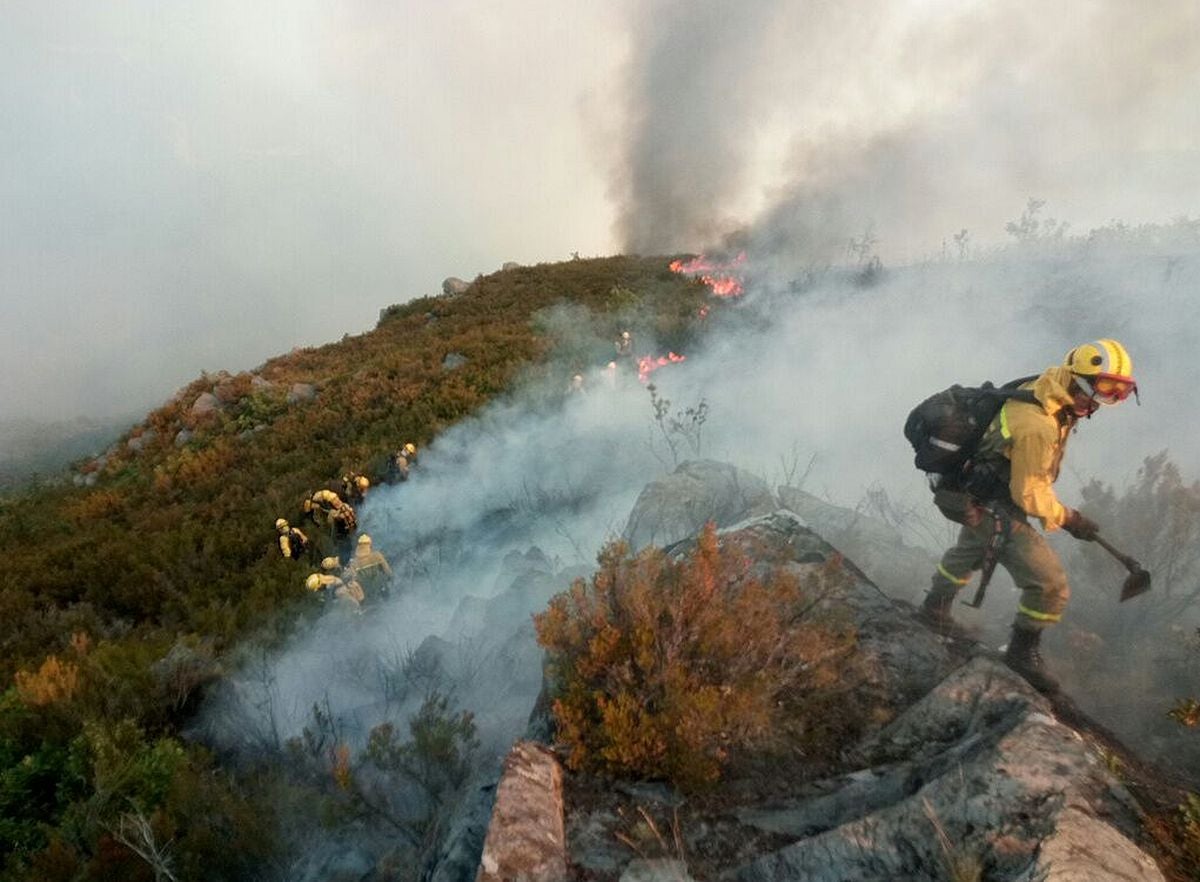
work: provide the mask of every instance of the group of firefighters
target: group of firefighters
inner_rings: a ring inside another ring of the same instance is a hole
[[[620,364],[627,364],[636,366],[636,360],[634,356],[632,335],[628,330],[624,330],[614,342],[616,358],[608,362],[604,371],[604,376],[610,384],[615,383],[616,375]],[[571,393],[584,392],[585,379],[583,373],[576,373],[571,378],[567,391]]]
[[[321,558],[318,570],[309,574],[304,583],[306,588],[324,600],[331,597],[361,611],[362,603],[385,599],[389,593],[392,570],[383,554],[374,549],[371,537],[364,532],[356,536],[357,518],[352,502],[363,502],[371,485],[369,478],[359,472],[348,472],[328,488],[319,489],[304,499],[301,505],[302,513],[317,527],[328,531],[336,554]],[[285,559],[298,560],[317,553],[315,546],[304,532],[281,517],[275,521],[278,549]],[[389,457],[384,477],[387,484],[406,481],[417,457],[416,446],[409,441]],[[348,561],[342,564],[343,555]]]

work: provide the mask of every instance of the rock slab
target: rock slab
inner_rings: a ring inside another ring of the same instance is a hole
[[[727,527],[756,516],[768,514],[778,509],[779,505],[763,479],[729,464],[706,460],[698,460],[681,463],[672,474],[648,484],[639,495],[622,535],[635,551],[649,545],[665,547],[696,535],[708,520],[713,520],[718,527]]]
[[[562,770],[553,753],[544,746],[528,741],[517,741],[505,761],[484,846],[476,882],[564,882],[567,878],[566,847],[563,817]]]

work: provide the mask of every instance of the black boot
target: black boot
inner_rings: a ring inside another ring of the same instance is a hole
[[[926,595],[921,606],[918,611],[918,618],[940,632],[945,632],[953,629],[957,626],[952,615],[952,606],[956,592],[952,590],[948,592],[937,588],[932,588]]]
[[[1043,693],[1058,692],[1059,682],[1046,671],[1039,649],[1041,631],[1013,626],[1009,644],[1004,657],[1005,663],[1012,669],[1023,676],[1034,688]]]

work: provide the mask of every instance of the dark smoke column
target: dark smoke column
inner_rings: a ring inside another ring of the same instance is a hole
[[[694,249],[713,242],[736,226],[736,220],[723,216],[722,206],[738,193],[745,177],[747,126],[752,124],[756,108],[755,57],[774,17],[777,0],[732,3],[715,0],[664,0],[640,4],[632,14],[632,53],[624,85],[630,130],[613,174],[613,191],[620,207],[616,233],[625,251],[639,253],[669,253]]]

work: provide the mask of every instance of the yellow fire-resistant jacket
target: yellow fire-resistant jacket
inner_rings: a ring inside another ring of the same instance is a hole
[[[344,504],[340,497],[333,491],[326,489],[315,491],[311,498],[313,503],[322,507],[327,510],[334,510],[339,508]]]
[[[337,599],[350,601],[357,607],[365,597],[360,585],[352,579],[347,583],[333,574],[318,574],[320,585],[313,591],[329,591]]]
[[[379,551],[369,550],[369,546],[360,546],[351,561],[349,567],[356,576],[373,580],[379,578],[380,571],[385,574],[387,578],[391,578],[392,571],[385,557]]]
[[[1020,387],[1032,390],[1040,405],[1014,400],[1007,401],[989,427],[979,445],[978,457],[1003,456],[1011,462],[1009,488],[1012,501],[1024,512],[1039,519],[1047,531],[1057,530],[1064,523],[1067,511],[1054,493],[1053,484],[1058,477],[1069,434],[1076,421],[1072,408],[1072,397],[1068,390],[1072,375],[1066,367],[1055,366],[1048,369],[1035,380]]]

